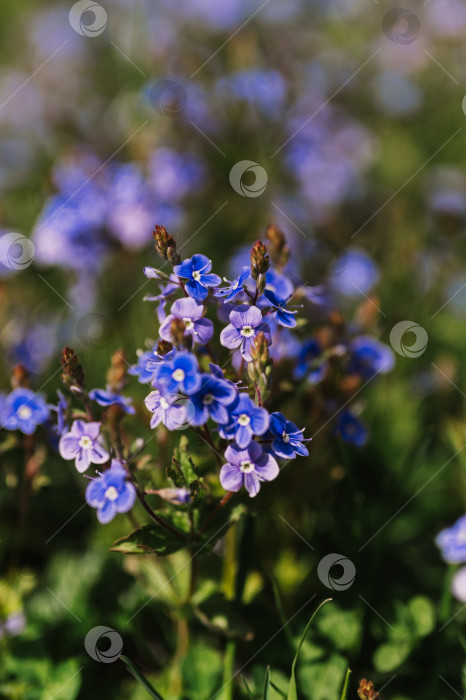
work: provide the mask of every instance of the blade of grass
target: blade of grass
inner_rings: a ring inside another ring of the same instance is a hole
[[[340,700],[347,700],[347,696],[349,687],[349,682],[351,674],[352,673],[350,668],[348,667],[342,692]]]
[[[250,689],[244,676],[241,676],[242,681],[245,688],[248,694],[249,698],[251,698],[251,700],[254,700],[254,697]]]
[[[262,700],[269,700],[269,693],[270,673],[270,666],[268,666],[266,670],[266,674],[265,675],[263,693]]]
[[[133,663],[128,657],[121,655],[119,658],[128,668],[130,672],[136,679],[145,689],[153,699],[157,700],[165,700],[153,687],[136,667]]]
[[[300,640],[297,651],[294,658],[291,669],[291,675],[288,693],[288,700],[298,700],[297,688],[296,681],[296,668],[298,657],[308,631],[315,617],[319,611],[326,603],[331,601],[333,598],[328,598],[323,601],[315,610],[306,626],[303,634]]]
[[[288,624],[288,621],[284,611],[280,594],[276,580],[273,577],[271,578],[273,590],[275,602],[279,616],[281,622],[283,626],[284,633],[289,644],[292,648],[294,642],[290,627]]]

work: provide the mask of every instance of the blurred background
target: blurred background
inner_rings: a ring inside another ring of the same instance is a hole
[[[331,301],[314,309],[316,326],[338,311],[350,323],[360,318],[383,343],[394,346],[396,362],[391,373],[365,388],[355,401],[368,432],[365,447],[338,441],[330,427],[316,428],[314,403],[294,403],[295,419],[313,434],[309,459],[288,468],[255,502],[253,563],[245,591],[246,617],[255,634],[241,634],[236,658],[257,694],[270,663],[277,686],[288,675],[292,654],[283,652],[283,639],[298,639],[313,605],[295,617],[283,634],[269,641],[281,624],[271,578],[278,588],[287,620],[313,595],[336,597],[335,605],[325,607],[303,650],[300,674],[311,700],[338,699],[347,664],[357,678],[370,677],[388,700],[466,697],[464,608],[450,593],[454,567],[443,562],[434,537],[465,512],[465,441],[466,197],[465,122],[466,102],[466,1],[430,0],[397,4],[381,0],[113,0],[109,2],[40,2],[1,3],[0,134],[0,391],[8,392],[13,368],[21,362],[30,374],[31,385],[54,401],[60,381],[60,349],[66,344],[76,348],[91,386],[103,386],[110,354],[121,347],[131,363],[139,350],[151,348],[158,332],[153,307],[142,300],[151,290],[141,268],[159,264],[150,233],[157,222],[175,236],[183,259],[199,251],[211,257],[215,272],[233,278],[248,247],[273,223],[284,232],[292,251],[288,272],[295,284],[322,285]],[[187,651],[180,648],[180,631],[176,626],[177,578],[132,620],[132,615],[183,560],[156,567],[108,551],[111,543],[129,529],[123,517],[102,528],[86,507],[74,472],[52,451],[46,452],[25,493],[20,448],[6,430],[0,433],[0,655],[0,696],[7,698],[144,698],[148,696],[121,664],[96,664],[85,652],[82,641],[90,627],[109,624],[124,636],[126,653],[174,699],[182,676],[186,697],[207,699],[220,687],[226,637],[199,624]],[[328,591],[316,575],[317,562],[328,552],[341,552],[356,565],[356,584],[343,591]],[[389,335],[402,320],[423,328],[428,338],[420,353],[410,354]],[[221,556],[205,564],[215,580]],[[131,391],[141,401],[146,391],[133,379]]]

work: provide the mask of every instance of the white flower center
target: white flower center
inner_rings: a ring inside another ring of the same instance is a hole
[[[246,325],[240,330],[240,334],[247,338],[251,337],[255,335],[255,331],[250,325]]]
[[[184,380],[185,378],[185,372],[181,369],[177,369],[172,373],[172,377],[176,382],[180,382]]]
[[[249,425],[250,421],[250,417],[246,414],[242,413],[238,418],[238,424],[242,426],[246,426]]]
[[[213,395],[209,393],[210,394],[206,394],[203,399],[203,404],[207,406],[211,405],[212,404],[214,400],[214,396]]]
[[[192,319],[188,318],[183,318],[183,321],[185,325],[186,330],[190,331],[191,330],[194,328],[194,323]]]
[[[290,439],[289,435],[285,432],[287,431],[283,431],[282,436],[282,438],[283,442],[288,443],[289,443]]]
[[[104,494],[107,499],[111,501],[115,501],[118,497],[119,494],[114,486],[111,486],[106,489],[105,494]]]
[[[194,271],[192,275],[194,280],[196,281],[200,281],[201,275],[200,271]]]
[[[160,406],[163,410],[167,410],[169,408],[169,404],[165,398],[161,396],[160,401]]]
[[[89,436],[85,435],[83,435],[79,440],[79,447],[86,450],[91,449],[93,445],[93,441],[92,440]]]
[[[240,469],[242,473],[249,473],[253,471],[254,471],[254,464],[249,460],[245,460],[241,462],[241,464]]]
[[[32,410],[29,406],[23,405],[17,411],[17,415],[20,419],[25,420],[29,419],[32,415]]]

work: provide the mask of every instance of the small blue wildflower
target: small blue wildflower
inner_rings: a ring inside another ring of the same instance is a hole
[[[217,297],[224,297],[224,304],[233,301],[243,290],[243,284],[250,278],[251,274],[250,267],[245,266],[238,278],[230,282],[230,281],[226,279],[224,280],[229,283],[227,287],[219,288],[215,291],[214,296]]]
[[[259,332],[263,332],[269,345],[271,341],[270,329],[267,323],[263,321],[262,312],[255,306],[239,305],[229,314],[230,324],[223,329],[220,336],[220,341],[223,346],[231,349],[240,348],[241,355],[248,363],[253,359],[250,352],[253,339]]]
[[[211,273],[212,263],[205,255],[199,254],[195,254],[192,258],[184,260],[181,264],[174,266],[174,272],[178,277],[189,280],[185,285],[186,290],[190,297],[199,302],[203,301],[208,296],[208,287],[216,287],[221,283],[221,279],[218,275]]]
[[[89,483],[86,489],[85,496],[87,503],[92,507],[97,509],[97,517],[100,523],[105,524],[111,521],[117,513],[126,513],[133,507],[136,497],[136,491],[134,485],[126,480],[128,475],[120,461],[113,459],[111,463],[111,467]]]
[[[199,426],[205,424],[209,417],[218,424],[227,424],[230,418],[228,408],[235,400],[238,392],[232,383],[208,374],[203,374],[201,377],[201,385],[198,391],[190,397],[192,403],[194,408],[194,413],[191,423],[194,426]]]
[[[106,406],[117,405],[121,407],[123,411],[129,414],[135,414],[135,409],[132,405],[132,399],[112,392],[105,389],[94,389],[89,392],[89,398],[95,401],[102,406]]]
[[[368,437],[368,430],[364,423],[356,416],[348,410],[343,410],[339,415],[336,426],[336,430],[343,440],[343,441],[361,448],[366,444]]]
[[[138,359],[136,364],[132,365],[128,368],[128,374],[134,376],[138,376],[138,382],[142,384],[148,383],[153,380],[154,374],[154,370],[148,370],[147,365],[148,361],[154,359],[154,350],[142,352],[138,355]]]
[[[307,381],[313,385],[318,384],[326,375],[328,368],[328,362],[322,358],[322,348],[316,339],[311,339],[304,342],[298,355],[297,363],[294,369],[293,375],[295,379],[301,379],[307,376]]]
[[[225,491],[236,492],[244,485],[250,497],[256,496],[263,481],[271,481],[279,475],[279,467],[273,456],[264,452],[259,444],[253,441],[243,449],[234,444],[228,446],[224,453],[227,463],[222,466],[220,473],[220,482]]]
[[[436,545],[440,548],[443,559],[448,563],[454,564],[466,562],[466,515],[462,515],[452,526],[441,531],[436,538]]]
[[[170,431],[177,430],[191,423],[192,418],[194,411],[192,403],[185,398],[178,395],[162,395],[159,390],[153,390],[145,399],[145,403],[146,407],[153,415],[150,422],[150,427],[155,428],[161,423]]]
[[[279,325],[290,328],[297,326],[297,322],[294,316],[297,312],[286,309],[286,305],[291,297],[286,298],[282,300],[278,298],[272,290],[268,290],[266,289],[263,295],[267,300],[276,310],[273,315],[274,319]]]
[[[341,294],[347,297],[353,297],[368,293],[375,285],[378,281],[379,277],[379,272],[377,266],[369,255],[362,249],[355,247],[347,250],[336,260],[330,272],[330,281],[333,288]]]
[[[19,430],[25,434],[30,435],[35,431],[37,426],[44,423],[49,418],[50,410],[42,395],[34,393],[32,390],[20,387],[13,390],[4,400],[0,402],[0,428],[5,428],[8,430]]]
[[[309,451],[303,444],[304,439],[302,428],[301,430],[293,423],[285,418],[285,416],[279,412],[275,412],[270,415],[270,425],[269,429],[274,437],[272,444],[272,451],[279,457],[286,459],[294,459],[297,454],[301,456],[309,456]]]
[[[59,441],[59,452],[63,459],[68,460],[75,460],[76,469],[81,473],[87,470],[91,463],[98,464],[104,464],[109,460],[110,456],[104,447],[100,433],[101,424],[98,422],[87,422],[80,420],[73,421],[70,431],[64,434]]]
[[[348,369],[350,373],[356,373],[367,379],[371,378],[376,374],[390,372],[394,365],[394,354],[390,347],[370,336],[360,336],[351,342],[350,349],[351,355]]]
[[[185,325],[185,336],[191,336],[196,343],[203,344],[209,342],[213,335],[213,324],[211,320],[202,317],[204,309],[203,304],[197,304],[194,299],[189,297],[176,300],[173,304],[170,310],[170,314],[164,320],[159,330],[160,337],[168,341],[172,341],[170,329],[171,324],[174,319],[179,319],[183,321]]]
[[[170,359],[164,359],[158,366],[155,378],[156,387],[161,389],[163,394],[173,394],[180,392],[189,395],[194,393],[200,388],[201,382],[201,378],[198,369],[198,363],[195,355],[182,351],[174,353]]]
[[[243,449],[247,447],[251,441],[254,435],[260,436],[266,432],[269,426],[269,415],[266,409],[256,406],[251,399],[246,393],[240,393],[237,400],[231,406],[229,410],[230,414],[230,419],[225,429],[235,440],[239,448]]]

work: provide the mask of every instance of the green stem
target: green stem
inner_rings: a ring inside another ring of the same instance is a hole
[[[347,696],[349,687],[349,683],[351,674],[352,673],[350,668],[348,668],[347,671],[343,688],[340,700],[347,700]]]
[[[128,657],[121,655],[119,658],[127,667],[130,672],[136,679],[145,689],[153,699],[157,700],[165,700],[155,689],[136,667],[132,661]]]

